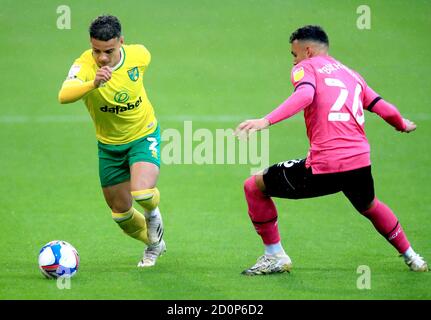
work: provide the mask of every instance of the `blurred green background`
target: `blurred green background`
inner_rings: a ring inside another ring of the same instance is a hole
[[[430,236],[430,121],[429,102],[431,62],[428,57],[430,51],[431,7],[429,1],[366,1],[371,10],[371,30],[357,29],[358,9],[363,1],[258,1],[254,0],[228,1],[18,1],[1,0],[0,25],[1,50],[0,179],[0,238],[0,299],[430,299],[431,275],[410,273],[396,252],[374,229],[368,220],[358,214],[341,194],[301,201],[275,200],[279,211],[279,224],[284,246],[294,263],[293,273],[263,277],[243,277],[240,272],[254,263],[264,249],[249,220],[241,183],[249,176],[251,165],[163,165],[159,182],[168,251],[153,269],[141,270],[135,267],[144,249],[140,243],[124,236],[112,220],[99,187],[97,149],[93,126],[82,101],[67,106],[57,103],[58,91],[74,59],[89,47],[88,25],[99,14],[113,14],[121,19],[126,43],[143,43],[153,55],[144,80],[146,89],[163,129],[183,130],[183,120],[193,120],[193,129],[204,128],[210,130],[234,128],[241,120],[264,116],[291,94],[290,80],[291,60],[289,37],[294,30],[306,24],[320,24],[329,35],[332,55],[364,76],[372,87],[418,125],[417,131],[409,135],[397,133],[374,114],[366,114],[366,128],[372,151],[373,171],[377,196],[394,210],[415,249],[429,261],[431,257]],[[45,243],[56,238],[73,243],[81,255],[80,271],[72,280],[70,290],[58,290],[55,281],[44,280],[37,267],[38,251]],[[308,146],[302,114],[270,128],[270,163],[306,156]],[[69,5],[71,12],[71,30],[57,29],[59,5]],[[367,265],[371,271],[371,290],[359,290],[357,267]]]

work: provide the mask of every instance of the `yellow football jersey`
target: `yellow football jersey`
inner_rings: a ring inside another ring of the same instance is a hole
[[[157,124],[153,108],[147,97],[143,83],[143,75],[151,60],[151,56],[148,50],[142,45],[121,45],[121,60],[112,70],[112,78],[97,89],[92,90],[82,98],[93,120],[96,130],[96,137],[100,142],[108,144],[124,144],[140,138],[155,131]],[[75,81],[79,80],[85,82],[94,80],[98,67],[92,55],[92,50],[88,49],[73,63],[66,81]]]

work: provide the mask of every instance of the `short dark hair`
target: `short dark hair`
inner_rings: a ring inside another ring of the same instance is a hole
[[[290,37],[290,43],[291,43],[295,40],[309,40],[319,42],[329,46],[329,40],[327,35],[323,29],[319,26],[311,25],[307,25],[305,26],[300,28],[293,32]]]
[[[119,38],[121,35],[121,25],[119,20],[117,17],[110,15],[101,15],[94,19],[91,24],[89,28],[90,37],[99,40],[103,41],[107,41],[114,38]]]

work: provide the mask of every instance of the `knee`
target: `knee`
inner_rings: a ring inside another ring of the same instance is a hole
[[[244,189],[244,192],[246,195],[255,193],[257,190],[257,188],[255,180],[255,176],[250,176],[245,180],[243,185]]]
[[[362,210],[360,211],[363,212],[367,211],[373,207],[374,207],[375,203],[376,205],[377,203],[376,199],[373,199],[371,202],[363,206]]]
[[[118,213],[122,213],[127,212],[131,209],[132,205],[120,204],[115,204],[111,206],[109,206],[112,211],[113,212]]]
[[[127,212],[132,206],[133,201],[130,193],[128,184],[120,184],[114,186],[104,187],[103,192],[106,203],[112,211],[118,213]]]
[[[244,182],[244,193],[247,195],[264,195],[265,187],[263,181],[263,179],[261,175],[254,175],[247,178]]]
[[[376,198],[374,198],[371,202],[367,203],[363,203],[355,206],[355,207],[362,215],[367,216],[370,212],[374,208],[379,204],[379,200]]]
[[[126,212],[130,210],[132,206],[132,202],[130,199],[129,201],[125,199],[116,199],[116,200],[109,202],[108,205],[112,211],[113,212],[118,213],[122,213]]]

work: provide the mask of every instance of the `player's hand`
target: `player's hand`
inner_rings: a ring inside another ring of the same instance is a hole
[[[238,125],[233,134],[239,138],[246,136],[247,136],[253,132],[265,129],[265,128],[269,127],[270,123],[266,118],[263,118],[259,119],[255,119],[247,120],[243,122]]]
[[[415,129],[416,131],[416,127],[417,127],[415,123],[407,119],[403,118],[404,123],[406,126],[405,130],[403,131],[407,133],[414,131]]]
[[[102,66],[96,73],[94,84],[95,88],[97,88],[101,86],[104,83],[110,80],[112,75],[112,71],[110,67],[106,66]]]

